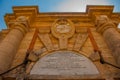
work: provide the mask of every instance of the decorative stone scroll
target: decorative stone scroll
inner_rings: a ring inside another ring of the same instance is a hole
[[[84,75],[82,76],[89,75],[87,76],[91,75],[89,76],[94,75],[98,75],[99,73],[99,72],[96,67],[89,59],[82,55],[75,52],[69,51],[57,51],[55,52],[54,52],[45,56],[40,59],[39,60],[33,67],[30,73],[30,75],[37,75],[48,76],[46,75],[54,76],[56,75],[60,77],[61,76],[79,76]]]
[[[58,38],[59,39],[59,43],[60,49],[67,49],[68,39],[68,38],[72,37],[75,31],[75,28],[70,20],[62,18],[63,19],[58,19],[54,22],[52,28],[51,26],[51,31],[54,37]]]
[[[53,45],[51,40],[48,34],[38,34],[38,35],[40,39],[47,49],[49,51],[53,50]]]

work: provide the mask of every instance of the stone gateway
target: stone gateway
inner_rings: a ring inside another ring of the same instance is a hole
[[[65,13],[59,12],[60,13],[55,12],[51,13],[47,12],[48,13],[39,12],[37,6],[18,6],[13,8],[13,14],[6,14],[4,17],[7,28],[0,31],[0,79],[7,80],[58,80],[56,79],[63,80],[120,80],[120,68],[119,70],[120,64],[120,29],[117,27],[120,22],[120,13],[113,13],[113,6],[87,6],[86,12],[63,12]],[[5,74],[1,74],[4,72],[9,70],[15,66],[15,69]],[[18,64],[24,63],[22,66]]]

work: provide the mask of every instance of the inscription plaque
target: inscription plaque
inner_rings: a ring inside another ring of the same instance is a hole
[[[32,69],[30,74],[45,75],[94,75],[99,74],[99,73],[96,67],[89,59],[84,56],[80,54],[76,54],[75,52],[69,51],[57,51],[55,52],[54,52],[51,54],[45,56],[40,59],[39,60],[34,66],[33,69]]]

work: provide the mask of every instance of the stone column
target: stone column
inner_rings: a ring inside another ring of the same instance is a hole
[[[115,57],[116,61],[120,67],[120,34],[117,30],[117,23],[114,21],[110,20],[107,16],[103,15],[102,15],[98,17],[97,16],[96,23],[97,27],[96,30],[103,35],[104,38],[107,44],[112,51],[113,56]]]
[[[7,70],[10,66],[14,58],[16,52],[19,46],[19,45],[25,34],[27,29],[25,25],[19,21],[16,21],[11,23],[12,27],[13,27],[2,42],[1,41],[0,48],[0,73],[2,73],[2,72]]]

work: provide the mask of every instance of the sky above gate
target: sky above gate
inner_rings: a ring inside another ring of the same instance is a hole
[[[114,12],[120,12],[120,0],[0,0],[0,30],[2,29],[6,29],[6,26],[4,20],[4,15],[7,13],[12,13],[12,7],[15,6],[33,6],[31,5],[39,6],[39,12],[85,12],[86,10],[86,5],[114,5]]]

